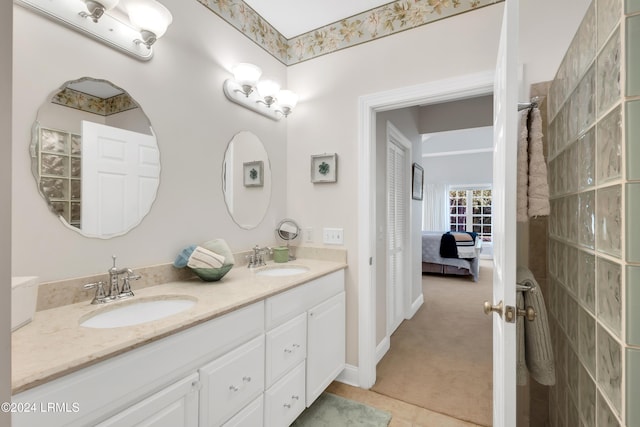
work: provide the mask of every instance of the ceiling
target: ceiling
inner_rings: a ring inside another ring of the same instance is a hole
[[[297,36],[380,6],[394,2],[389,0],[267,0],[243,0],[255,11],[287,39]]]

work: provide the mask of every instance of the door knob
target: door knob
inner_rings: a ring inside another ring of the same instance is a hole
[[[536,313],[534,308],[530,306],[529,306],[525,308],[527,309],[522,309],[518,308],[517,311],[517,315],[525,317],[528,321],[534,321],[536,317]]]
[[[492,312],[499,314],[501,318],[503,314],[503,304],[502,299],[498,304],[494,305],[487,301],[484,302],[483,306],[484,312],[485,314],[489,314]]]

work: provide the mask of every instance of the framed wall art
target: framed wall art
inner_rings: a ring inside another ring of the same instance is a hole
[[[412,199],[417,200],[423,200],[424,175],[424,170],[421,166],[416,163],[413,163],[412,168]]]
[[[245,187],[262,187],[264,184],[264,174],[263,161],[254,161],[252,162],[247,162],[243,163],[243,182]]]
[[[337,153],[329,154],[324,154],[311,156],[311,182],[316,183],[328,183],[337,182]]]

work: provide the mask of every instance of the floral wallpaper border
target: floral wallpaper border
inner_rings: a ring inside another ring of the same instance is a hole
[[[54,95],[51,101],[52,103],[76,109],[103,116],[107,116],[140,107],[126,92],[106,99],[97,97],[81,92],[69,88],[65,88]]]
[[[197,0],[203,5],[240,31],[285,65],[290,65],[396,33],[421,26],[438,20],[504,1],[505,0],[398,0],[295,37],[288,40],[242,0]]]

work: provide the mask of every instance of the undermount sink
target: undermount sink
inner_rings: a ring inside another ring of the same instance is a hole
[[[102,310],[94,314],[91,314],[80,321],[80,326],[91,328],[98,328],[103,329],[130,326],[161,319],[177,314],[190,308],[195,305],[196,299],[184,296],[172,298],[150,298],[137,300],[133,299],[111,307],[106,307]]]
[[[307,267],[298,265],[292,265],[286,266],[269,266],[255,273],[260,276],[270,276],[274,277],[281,276],[291,276],[301,274],[310,270]]]

